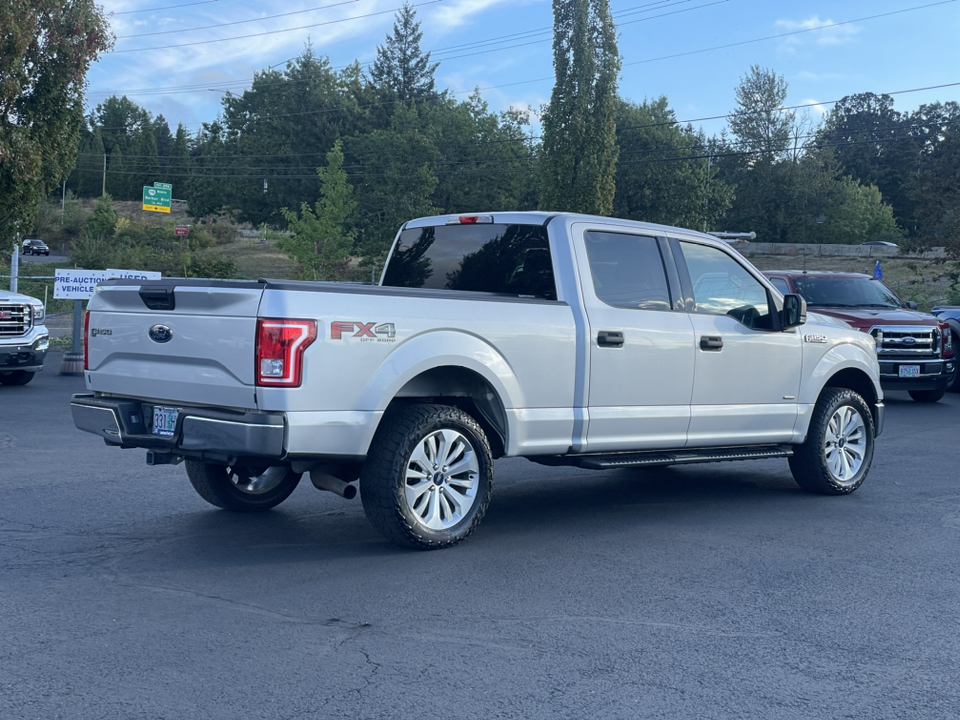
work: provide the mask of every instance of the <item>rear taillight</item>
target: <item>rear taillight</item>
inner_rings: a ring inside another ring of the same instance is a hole
[[[89,311],[86,312],[84,322],[83,345],[84,346],[83,353],[83,366],[84,370],[89,370],[89,335],[90,313]]]
[[[256,386],[300,387],[302,379],[302,360],[304,351],[317,338],[317,324],[316,320],[259,318],[257,326],[256,369]]]

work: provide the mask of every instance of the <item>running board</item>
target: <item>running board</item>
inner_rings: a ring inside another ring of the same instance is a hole
[[[791,446],[753,446],[736,448],[692,450],[664,452],[625,453],[599,455],[586,455],[570,458],[571,464],[588,469],[605,469],[629,467],[642,467],[663,466],[677,464],[686,464],[786,457],[793,455]]]

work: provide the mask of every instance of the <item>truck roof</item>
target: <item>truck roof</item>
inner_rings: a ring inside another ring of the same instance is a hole
[[[406,223],[402,229],[411,229],[458,223],[460,217],[490,216],[496,224],[536,224],[545,225],[554,220],[561,219],[566,223],[578,222],[603,223],[630,227],[654,235],[663,235],[692,237],[730,248],[729,243],[719,241],[715,236],[684,228],[612,217],[562,212],[534,211],[488,211],[484,212],[468,212],[418,218]]]

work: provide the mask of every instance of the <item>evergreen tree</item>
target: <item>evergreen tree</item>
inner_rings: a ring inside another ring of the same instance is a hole
[[[320,182],[320,197],[312,210],[308,203],[303,203],[299,214],[294,210],[283,208],[282,212],[293,235],[281,237],[277,244],[279,249],[289,254],[299,262],[303,279],[324,281],[344,279],[348,259],[353,248],[355,234],[351,229],[357,204],[352,198],[353,188],[348,182],[343,167],[344,157],[342,149],[342,142],[338,140],[326,157],[327,167],[318,168],[317,172]]]
[[[107,194],[118,200],[128,200],[128,195],[129,182],[126,164],[123,157],[123,151],[118,145],[109,156],[108,163],[106,184],[107,190]]]
[[[77,196],[82,197],[99,197],[103,192],[103,163],[105,154],[102,136],[98,127],[92,134],[81,150],[81,154],[78,160],[78,175]]]
[[[440,63],[430,63],[430,53],[424,54],[420,48],[421,38],[420,23],[416,21],[416,12],[409,3],[405,3],[396,16],[392,36],[388,35],[384,45],[378,46],[376,59],[371,71],[372,80],[382,94],[400,101],[407,105],[417,101],[436,97],[434,74]]]
[[[542,183],[540,207],[547,210],[570,211],[609,215],[613,209],[618,151],[616,137],[617,87],[620,62],[614,25],[610,14],[608,0],[554,0],[554,65],[556,80],[550,102],[543,115],[543,141],[540,160]]]
[[[747,163],[752,165],[761,162],[771,163],[780,158],[790,145],[794,132],[795,116],[793,112],[782,110],[786,100],[788,86],[783,76],[754,65],[735,90],[737,107],[730,116],[730,128],[739,143],[739,151],[743,153]]]
[[[173,184],[175,189],[180,188],[177,192],[179,198],[187,197],[188,178],[190,171],[189,137],[183,124],[179,124],[177,130],[170,153],[166,173],[167,182]]]

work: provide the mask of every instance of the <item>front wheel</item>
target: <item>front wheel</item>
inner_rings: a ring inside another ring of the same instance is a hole
[[[942,399],[946,392],[946,388],[938,388],[940,389],[926,390],[913,390],[909,391],[909,394],[914,401],[924,403],[932,403],[937,402]]]
[[[300,482],[301,474],[293,472],[289,467],[281,466],[254,469],[241,466],[234,467],[202,462],[188,459],[185,463],[188,477],[195,490],[204,500],[217,507],[236,512],[258,512],[270,509],[287,499]]]
[[[16,370],[18,371],[0,372],[0,385],[15,386],[20,386],[28,384],[33,378],[35,373],[22,370]]]
[[[874,421],[868,405],[858,393],[845,388],[826,388],[817,401],[805,442],[796,449],[789,462],[794,479],[803,489],[813,493],[835,495],[851,493],[861,485],[869,472],[874,452]]]
[[[384,419],[361,471],[360,484],[362,502],[368,519],[383,536],[395,543],[419,549],[438,549],[454,545],[466,539],[480,523],[490,500],[493,480],[493,461],[489,443],[481,427],[470,415],[454,407],[421,403],[403,408]]]

